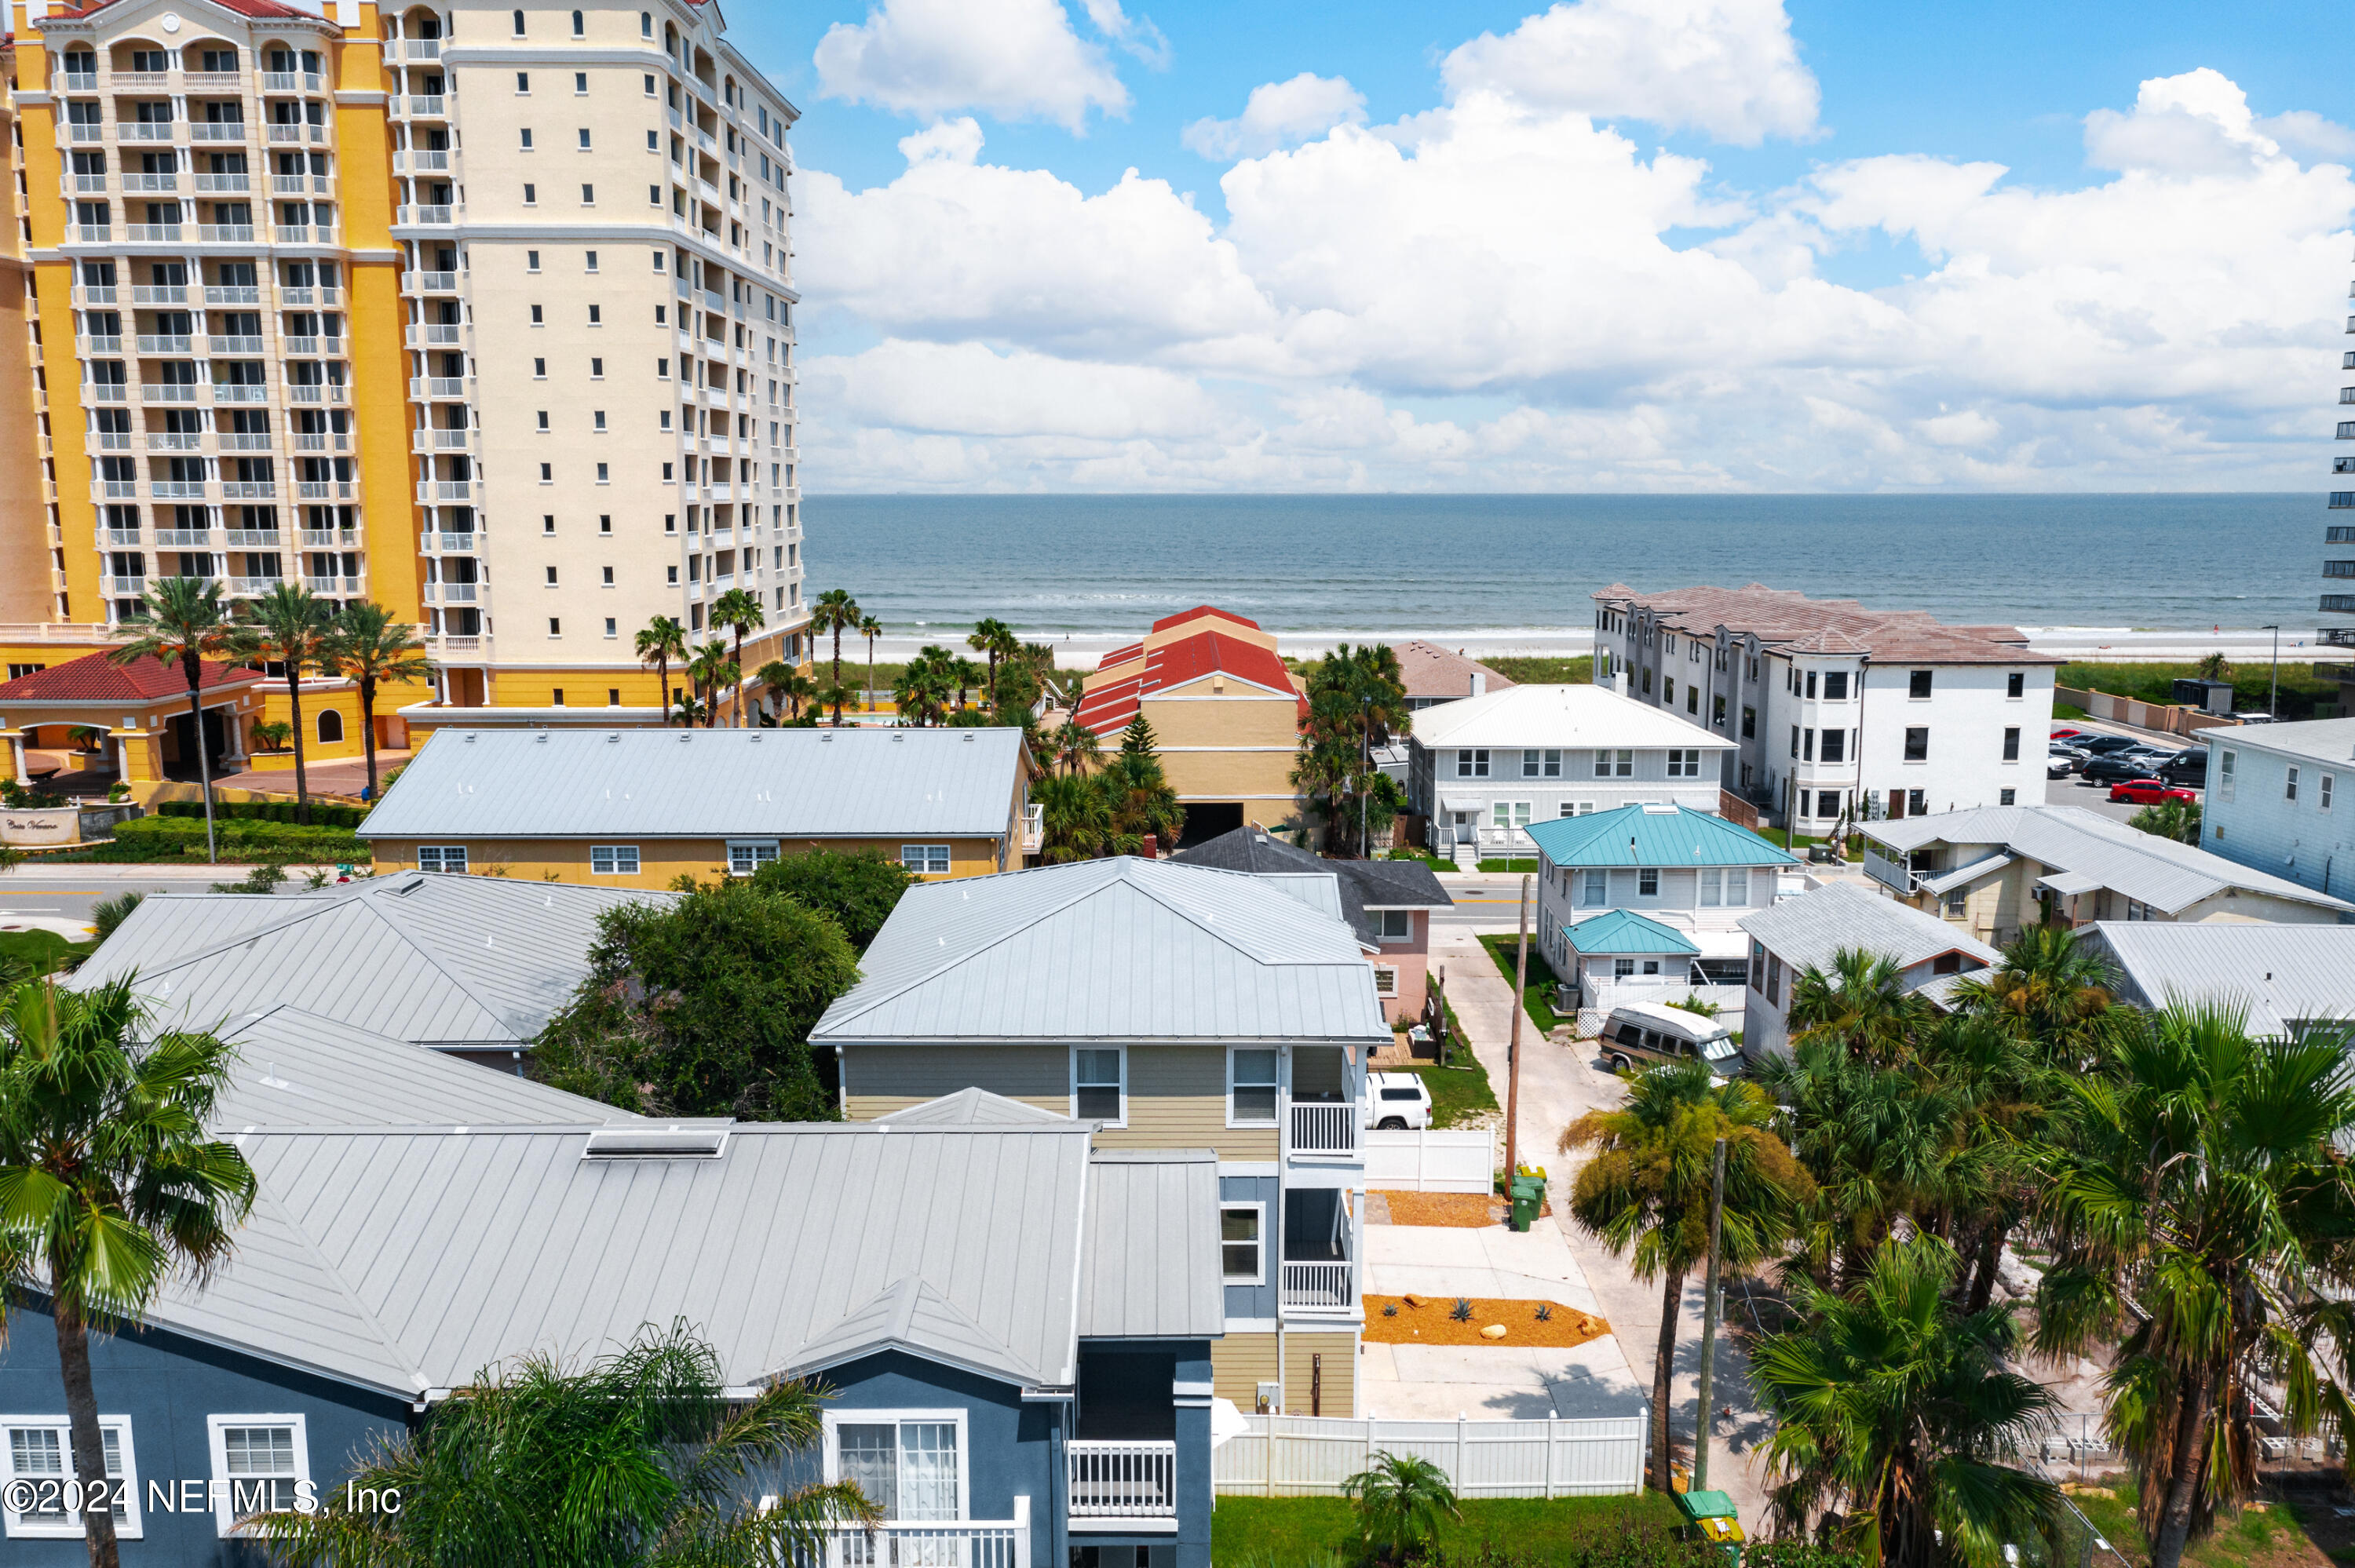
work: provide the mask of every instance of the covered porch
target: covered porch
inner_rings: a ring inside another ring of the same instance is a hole
[[[199,744],[216,779],[245,764],[243,733],[262,707],[262,673],[251,668],[206,661],[200,672],[200,721],[190,714],[186,678],[179,667],[147,659],[123,666],[101,652],[0,683],[0,736],[7,739],[9,776],[19,784],[67,796],[104,796],[119,782],[140,793],[141,787],[199,778]]]

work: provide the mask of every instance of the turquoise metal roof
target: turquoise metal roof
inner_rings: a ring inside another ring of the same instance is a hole
[[[1531,823],[1526,831],[1552,865],[1569,868],[1760,865],[1797,864],[1796,858],[1753,832],[1718,816],[1680,806],[1668,810],[1633,805],[1611,810]]]
[[[1698,955],[1698,945],[1683,933],[1630,910],[1613,910],[1561,928],[1565,938],[1581,955],[1660,954]]]

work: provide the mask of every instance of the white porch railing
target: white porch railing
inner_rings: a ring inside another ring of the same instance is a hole
[[[1072,1441],[1067,1447],[1071,1517],[1174,1517],[1177,1511],[1175,1479],[1175,1441]]]
[[[1285,1262],[1281,1265],[1281,1298],[1283,1306],[1313,1310],[1353,1311],[1358,1306],[1354,1279],[1354,1265],[1351,1261]]]
[[[1444,1471],[1457,1497],[1557,1497],[1636,1493],[1642,1489],[1647,1421],[1639,1414],[1605,1419],[1413,1421],[1246,1415],[1247,1430],[1219,1446],[1213,1456],[1213,1489],[1223,1495],[1338,1495],[1347,1478],[1362,1470],[1382,1451],[1425,1458]]]
[[[1291,1153],[1305,1155],[1345,1156],[1356,1153],[1361,1110],[1358,1105],[1342,1103],[1305,1103],[1295,1101],[1291,1107]]]
[[[879,1524],[870,1531],[850,1525],[828,1533],[822,1568],[1030,1568],[1030,1499],[1019,1496],[1014,1499],[1014,1518],[1007,1520],[944,1520],[935,1524]]]

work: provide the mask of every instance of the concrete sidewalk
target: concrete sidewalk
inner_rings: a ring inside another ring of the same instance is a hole
[[[1569,1220],[1568,1204],[1578,1158],[1557,1152],[1562,1128],[1589,1109],[1617,1105],[1625,1097],[1620,1080],[1602,1068],[1590,1043],[1567,1047],[1547,1042],[1523,1013],[1519,1118],[1520,1160],[1547,1168],[1553,1218],[1538,1224],[1554,1227],[1578,1267],[1647,1399],[1661,1323],[1663,1287],[1636,1281],[1627,1266]],[[1487,1069],[1500,1104],[1508,1097],[1508,1043],[1516,1002],[1511,986],[1471,933],[1459,927],[1434,932],[1431,962],[1446,966],[1447,994],[1476,1054]],[[1732,1496],[1745,1527],[1754,1532],[1764,1525],[1766,1502],[1761,1474],[1753,1473],[1748,1455],[1772,1430],[1750,1390],[1745,1358],[1721,1330],[1712,1376],[1712,1404],[1732,1414],[1715,1417],[1710,1483]],[[1689,1279],[1680,1301],[1672,1382],[1671,1428],[1680,1453],[1689,1447],[1696,1414],[1702,1286],[1698,1277]],[[1728,1319],[1741,1309],[1737,1291],[1726,1299]]]

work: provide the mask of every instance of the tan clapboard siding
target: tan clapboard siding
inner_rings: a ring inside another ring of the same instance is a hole
[[[1280,1155],[1275,1128],[1229,1128],[1226,1124],[1226,1053],[1220,1046],[1131,1046],[1127,1054],[1129,1083],[1126,1128],[1103,1129],[1094,1140],[1099,1148],[1213,1149],[1225,1160],[1273,1160]]]
[[[1283,1356],[1286,1414],[1301,1415],[1312,1413],[1312,1382],[1317,1370],[1313,1356],[1323,1355],[1321,1412],[1324,1416],[1356,1416],[1358,1343],[1355,1332],[1302,1332],[1295,1330],[1285,1333]],[[1273,1333],[1230,1333],[1211,1344],[1214,1393],[1247,1414],[1254,1411],[1258,1383],[1277,1381],[1277,1337]]]
[[[844,1053],[846,1117],[851,1120],[871,1119],[969,1087],[977,1087],[1064,1115],[1070,1111],[1070,1054],[1064,1047],[1047,1045],[913,1045],[910,1046],[848,1046]]]

